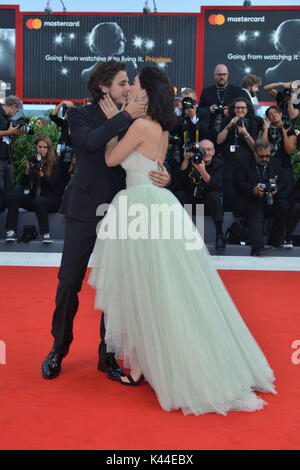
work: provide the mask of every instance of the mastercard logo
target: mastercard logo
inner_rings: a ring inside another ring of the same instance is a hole
[[[210,15],[208,19],[208,22],[212,25],[217,25],[219,26],[224,24],[226,20],[226,19],[223,14],[219,14],[217,15]]]
[[[40,29],[42,26],[42,21],[39,19],[28,19],[26,22],[26,27],[29,29]]]

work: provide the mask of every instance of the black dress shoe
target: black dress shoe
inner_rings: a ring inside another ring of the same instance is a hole
[[[215,246],[217,251],[223,251],[225,248],[225,242],[222,233],[218,233],[216,237],[216,242]]]
[[[97,367],[98,371],[102,372],[106,372],[109,379],[118,381],[119,380],[119,376],[123,376],[125,375],[122,369],[119,365],[115,359],[111,359],[105,360],[105,361],[99,358]]]
[[[59,374],[61,370],[61,364],[62,360],[66,355],[67,353],[64,354],[59,352],[55,349],[52,349],[52,350],[48,356],[47,356],[42,365],[42,375],[44,379],[52,379],[56,378]]]

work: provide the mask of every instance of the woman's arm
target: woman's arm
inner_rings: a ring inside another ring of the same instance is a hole
[[[296,135],[292,135],[288,136],[288,132],[291,128],[286,129],[282,126],[283,141],[284,145],[284,150],[285,152],[288,156],[292,154],[294,151],[296,147],[297,138]]]
[[[106,165],[110,167],[119,165],[123,160],[145,140],[145,132],[147,132],[145,124],[143,119],[137,119],[130,127],[123,138],[119,142],[117,136],[110,140],[106,146],[105,153],[105,159]]]
[[[236,115],[224,128],[220,133],[218,133],[216,140],[217,144],[221,144],[227,139],[229,130],[234,126],[239,118]]]
[[[293,96],[292,95],[288,101],[288,111],[289,117],[292,121],[293,120],[297,118],[299,114],[299,110],[295,108],[294,109],[293,99],[292,101]]]

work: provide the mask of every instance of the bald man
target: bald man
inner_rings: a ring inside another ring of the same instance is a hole
[[[199,106],[200,107],[208,109],[211,115],[212,121],[213,122],[216,112],[215,107],[220,106],[225,107],[232,103],[235,98],[239,97],[242,91],[240,87],[228,84],[229,72],[227,66],[223,64],[218,64],[215,69],[214,74],[215,84],[209,87],[203,89],[200,97]]]

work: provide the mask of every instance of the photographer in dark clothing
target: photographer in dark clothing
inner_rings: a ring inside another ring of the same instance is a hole
[[[210,128],[214,136],[219,133],[223,115],[228,115],[228,107],[233,101],[236,98],[241,94],[241,88],[233,85],[229,85],[228,82],[229,72],[227,66],[220,64],[216,66],[214,73],[215,85],[213,85],[204,89],[201,94],[198,107],[205,108],[210,112]]]
[[[13,174],[11,142],[20,135],[23,133],[19,126],[14,127],[11,118],[21,109],[23,105],[20,99],[15,96],[8,96],[5,101],[5,104],[0,104],[0,211],[6,207],[8,198],[13,189]]]
[[[71,137],[70,134],[67,121],[67,111],[62,119],[58,114],[62,107],[66,107],[68,109],[66,110],[71,109],[74,107],[74,103],[70,101],[62,101],[57,105],[55,109],[51,111],[50,116],[50,118],[57,126],[60,129],[61,133],[59,140],[59,145],[63,144],[70,146],[72,145]]]
[[[196,204],[204,204],[205,215],[211,215],[214,221],[216,228],[216,250],[222,250],[225,248],[222,229],[223,221],[222,187],[223,173],[223,165],[221,160],[214,156],[215,152],[213,143],[206,139],[199,142],[198,148],[190,152],[188,147],[184,153],[184,159],[180,169],[176,174],[175,179],[178,187],[174,193],[182,205],[187,204],[193,204],[193,213],[195,208]]]
[[[49,231],[49,226],[48,213],[54,213],[58,211],[60,206],[64,190],[69,178],[68,166],[63,164],[55,155],[51,140],[48,135],[39,135],[36,140],[36,153],[28,158],[25,171],[21,182],[21,186],[16,189],[9,199],[8,210],[6,225],[7,232],[6,241],[11,242],[17,240],[16,234],[18,215],[20,207],[35,212],[39,223],[40,234],[42,235],[44,243],[51,243],[51,237]]]
[[[262,139],[258,139],[253,145],[254,154],[241,159],[236,173],[235,180],[242,203],[242,215],[246,220],[248,226],[253,256],[262,256],[272,251],[273,247],[280,246],[284,236],[285,229],[289,205],[288,201],[282,195],[285,185],[281,164],[279,160],[271,156],[271,147],[270,143]],[[270,248],[264,248],[264,222],[266,218],[270,221],[271,217],[273,219],[269,234],[269,240]]]
[[[262,137],[273,145],[272,155],[281,161],[286,186],[285,193],[285,197],[289,197],[293,189],[294,185],[291,157],[296,147],[297,139],[295,132],[291,124],[283,121],[282,116],[282,112],[278,106],[270,106],[266,111],[266,117]]]
[[[254,115],[254,109],[252,103],[248,99],[241,97],[237,97],[229,107],[229,116],[224,117],[221,130],[217,135],[217,142],[224,165],[223,182],[224,211],[234,211],[236,196],[236,190],[234,182],[234,175],[240,158],[248,155],[252,155],[252,146],[257,138],[263,126],[263,119],[259,118]]]
[[[196,94],[194,90],[190,88],[185,88],[181,95],[181,99],[175,109],[175,113],[177,117],[177,121],[175,127],[170,133],[169,143],[170,147],[166,158],[166,162],[173,176],[175,171],[179,168],[184,158],[184,146],[208,137],[209,133],[209,113],[206,109],[197,107],[196,104]],[[175,188],[173,181],[171,184],[171,190]]]
[[[293,122],[295,121],[299,114],[299,105],[294,105],[293,99],[294,101],[295,92],[297,89],[297,84],[294,84],[294,82],[278,82],[265,85],[264,90],[271,96],[276,99],[277,105],[279,107],[282,114],[282,120],[287,121],[289,120]],[[279,92],[277,89],[278,87],[284,87]]]

